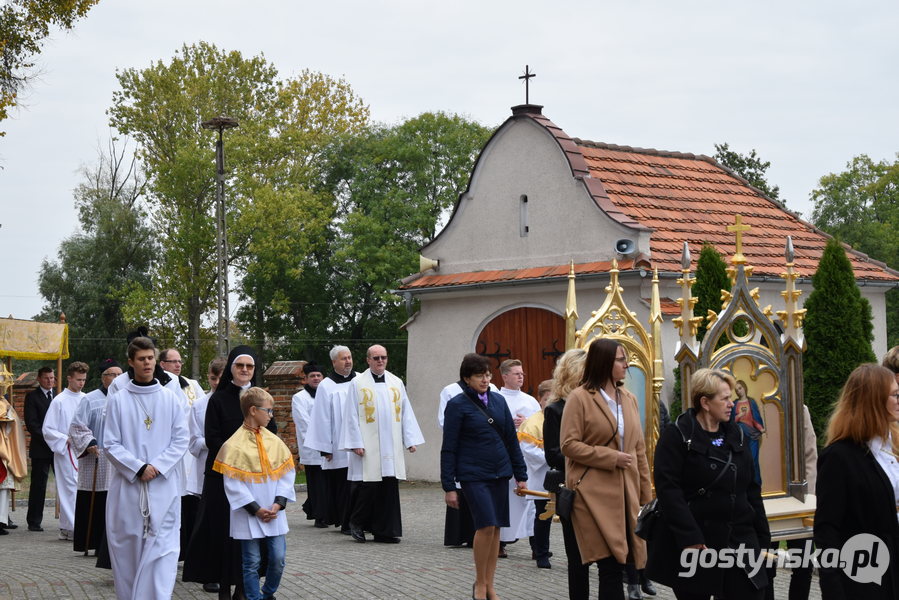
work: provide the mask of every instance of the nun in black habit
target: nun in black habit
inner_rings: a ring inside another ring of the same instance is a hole
[[[208,403],[205,425],[205,439],[209,452],[205,467],[205,479],[195,527],[188,547],[183,570],[183,580],[209,584],[219,584],[219,598],[230,598],[230,585],[236,585],[234,598],[243,598],[240,542],[230,539],[230,507],[224,491],[223,476],[211,468],[221,447],[240,427],[244,419],[241,411],[239,398],[242,390],[256,385],[258,364],[255,351],[248,346],[238,346],[231,350],[220,381]],[[267,426],[273,433],[277,433],[276,423],[273,418]]]

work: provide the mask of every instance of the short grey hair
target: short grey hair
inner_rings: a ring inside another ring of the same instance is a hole
[[[341,352],[347,352],[351,353],[350,349],[346,346],[342,345],[336,345],[330,350],[329,354],[331,361],[336,360],[338,356]]]

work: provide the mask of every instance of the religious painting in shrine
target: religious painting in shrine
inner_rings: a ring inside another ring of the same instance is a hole
[[[537,397],[537,388],[540,382],[551,377],[557,358],[564,352],[565,338],[565,322],[561,315],[546,309],[534,307],[522,307],[509,310],[498,315],[487,323],[478,336],[475,346],[475,352],[490,358],[494,384],[499,388],[502,384],[499,366],[503,361],[512,358],[521,360],[525,376],[524,391],[533,396]]]

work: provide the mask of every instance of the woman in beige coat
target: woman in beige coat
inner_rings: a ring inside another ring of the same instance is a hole
[[[645,565],[646,551],[644,542],[633,533],[640,505],[651,500],[650,478],[637,402],[632,394],[620,387],[627,373],[628,362],[624,348],[614,340],[598,339],[589,346],[582,384],[569,395],[561,424],[561,449],[566,458],[566,485],[577,490],[572,512],[572,520],[583,564],[596,562],[599,572],[599,596],[604,600],[624,598],[622,572],[625,564],[632,563],[640,570]]]

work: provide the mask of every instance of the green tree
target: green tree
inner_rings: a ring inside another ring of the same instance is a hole
[[[819,436],[819,442],[824,440],[827,420],[842,387],[852,370],[860,364],[876,360],[870,345],[870,305],[862,298],[849,260],[841,244],[835,239],[831,239],[826,246],[812,280],[814,289],[805,302],[804,307],[807,311],[804,326],[807,349],[804,359],[804,396],[809,408],[815,430]]]
[[[70,30],[78,19],[82,18],[99,0],[9,0],[0,5],[0,122],[8,116],[8,110],[17,105],[19,93],[32,77],[35,56],[40,53],[42,45],[53,29],[57,27],[64,30]]]
[[[810,194],[814,207],[811,219],[816,226],[849,244],[854,248],[884,262],[895,269],[899,267],[899,160],[875,162],[867,155],[860,155],[848,162],[844,172],[825,175],[819,181],[819,186]],[[899,289],[887,292],[886,318],[887,322],[887,346],[891,347],[899,344]]]
[[[715,144],[715,151],[714,159],[747,180],[750,184],[764,193],[768,198],[780,202],[779,195],[779,186],[772,185],[767,181],[766,173],[771,164],[770,161],[763,161],[753,148],[748,155],[741,154],[730,149],[727,143]]]
[[[61,312],[65,312],[70,328],[70,353],[74,359],[85,361],[92,366],[104,358],[113,357],[124,361],[124,343],[127,330],[123,312],[123,290],[149,285],[149,270],[156,248],[153,236],[145,222],[143,195],[145,183],[136,160],[128,153],[126,144],[117,147],[116,142],[110,142],[107,151],[100,151],[97,165],[82,170],[84,180],[74,192],[81,231],[62,241],[55,261],[43,260],[38,277],[39,291],[46,301],[38,320],[55,321]],[[99,381],[98,373],[90,372],[91,382]]]
[[[435,237],[440,221],[465,187],[475,159],[492,130],[453,114],[425,113],[393,127],[373,126],[363,134],[343,136],[322,158],[327,168],[326,184],[332,195],[332,212],[328,214],[328,226],[318,245],[310,246],[300,276],[292,283],[296,286],[279,292],[289,310],[262,315],[271,339],[285,341],[284,348],[297,355],[321,360],[328,341],[340,341],[350,346],[358,356],[370,343],[385,343],[392,355],[391,369],[402,369],[405,361],[405,335],[399,327],[407,318],[401,299],[389,292],[397,286],[399,278],[416,270],[418,248]],[[260,316],[248,307],[241,314],[242,324]]]
[[[322,202],[307,192],[322,184],[318,159],[332,136],[350,132],[368,121],[368,109],[345,82],[307,71],[292,80],[279,80],[276,69],[261,56],[246,58],[236,51],[225,52],[206,42],[184,46],[169,63],[158,62],[143,70],[130,69],[117,73],[120,86],[109,112],[112,125],[137,140],[149,175],[152,221],[162,248],[149,295],[138,289],[128,299],[134,317],[152,323],[156,331],[168,331],[187,351],[194,376],[198,375],[203,322],[216,301],[213,134],[201,128],[201,123],[212,116],[226,115],[237,119],[241,126],[226,133],[226,166],[230,175],[226,192],[230,263],[243,274],[266,270],[270,265],[254,268],[250,252],[257,252],[256,261],[282,258],[271,250],[291,244],[302,253],[297,236],[307,235],[305,229],[289,230],[288,224],[318,222],[310,207],[318,209]],[[289,236],[282,240],[264,239],[276,235]],[[296,275],[289,264],[284,271]]]

